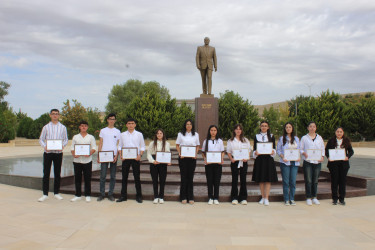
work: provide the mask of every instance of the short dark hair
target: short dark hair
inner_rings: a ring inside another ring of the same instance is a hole
[[[85,124],[85,125],[89,125],[87,121],[83,120],[81,120],[79,124],[79,126]]]
[[[106,119],[110,119],[108,118],[113,117],[116,119],[116,114],[115,113],[111,113],[109,114],[108,114]]]
[[[55,108],[54,108],[50,110],[50,114],[53,112],[58,112],[59,114],[59,110]]]
[[[135,119],[131,117],[129,117],[128,119],[127,117],[126,124],[129,122],[132,122],[137,123]]]

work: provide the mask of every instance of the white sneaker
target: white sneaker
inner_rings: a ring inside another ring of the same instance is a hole
[[[216,199],[213,201],[215,205],[219,205],[219,201]]]
[[[213,204],[213,200],[211,198],[210,200],[209,198],[208,205],[212,205]]]
[[[247,205],[247,201],[246,200],[242,200],[240,203],[240,204],[245,205]]]
[[[259,202],[260,205],[263,205],[264,204],[264,200],[266,199],[262,198]]]
[[[293,200],[291,200],[290,203],[290,205],[295,206],[296,206],[296,202]]]
[[[156,197],[153,201],[154,204],[157,204],[159,201],[158,197],[157,199]]]
[[[269,200],[268,199],[264,199],[264,204],[265,206],[269,206]]]
[[[63,197],[59,194],[55,194],[54,197],[59,200],[63,200]]]
[[[232,200],[232,205],[237,205],[238,204],[238,200],[234,199],[236,200]]]
[[[164,204],[164,199],[159,199],[159,203],[161,204]]]
[[[73,202],[81,200],[81,197],[79,197],[75,196],[75,197],[71,199],[71,202]],[[57,196],[56,198],[58,199]]]
[[[285,206],[289,206],[290,205],[289,201],[285,201],[284,204]]]
[[[46,200],[47,198],[48,200],[48,196],[46,195],[44,195],[38,199],[38,202],[42,202]]]
[[[90,202],[91,201],[91,197],[90,196],[86,196],[85,200],[86,198],[86,202]]]
[[[312,204],[312,200],[311,199],[307,199],[306,202],[307,205],[311,206]]]
[[[312,200],[313,204],[318,205],[320,205],[320,203],[318,199],[317,198],[313,198]]]

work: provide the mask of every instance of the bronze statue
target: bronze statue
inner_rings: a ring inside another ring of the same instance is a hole
[[[207,94],[211,95],[212,85],[212,76],[213,66],[215,69],[215,73],[217,70],[217,63],[216,52],[214,47],[209,46],[210,39],[206,36],[204,39],[205,46],[198,46],[196,56],[196,65],[197,67],[200,71],[202,79],[202,82],[203,94]]]

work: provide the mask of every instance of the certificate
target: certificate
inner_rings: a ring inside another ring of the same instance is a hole
[[[196,156],[196,146],[181,146],[181,157],[195,158]]]
[[[138,148],[136,147],[123,147],[122,150],[122,159],[136,159],[138,155]]]
[[[322,157],[322,150],[316,149],[309,149],[308,148],[307,153],[308,156],[306,160],[316,161],[320,161]]]
[[[300,158],[300,154],[299,149],[285,149],[284,152],[284,158],[289,161],[298,161]]]
[[[98,152],[99,162],[102,163],[109,162],[113,162],[114,160],[114,152],[112,151],[100,151]]]
[[[264,143],[259,143],[258,141],[257,146],[257,153],[261,155],[266,154],[271,155],[273,151],[273,143],[268,142]]]
[[[88,156],[90,155],[91,145],[89,144],[75,144],[74,147],[74,154],[77,156]]]
[[[46,142],[46,146],[48,151],[53,150],[62,151],[63,148],[62,141],[61,139],[47,139]]]
[[[164,163],[167,164],[171,163],[171,152],[163,152],[159,151],[157,152],[156,153],[156,161],[160,163]]]
[[[346,154],[345,149],[329,149],[329,159],[332,161],[345,160],[346,156]]]
[[[222,152],[218,151],[213,151],[209,152],[206,152],[206,160],[207,164],[212,164],[216,163],[221,164],[222,160]]]
[[[245,148],[243,149],[233,150],[233,156],[235,161],[242,160],[246,159],[247,161],[250,157],[249,153],[249,149]]]

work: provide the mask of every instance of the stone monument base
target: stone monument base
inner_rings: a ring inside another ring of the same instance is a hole
[[[219,113],[218,111],[219,107],[218,102],[218,98],[214,98],[214,95],[201,94],[199,98],[195,98],[195,129],[199,134],[201,146],[205,138],[206,138],[208,129],[210,125],[218,125],[219,119]]]

